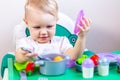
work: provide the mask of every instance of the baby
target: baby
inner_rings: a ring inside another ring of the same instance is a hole
[[[66,37],[55,36],[56,26],[56,24],[59,18],[58,17],[58,6],[55,0],[27,0],[25,7],[25,14],[24,21],[26,24],[30,32],[30,36],[23,38],[20,39],[16,41],[16,50],[15,57],[17,62],[22,63],[23,63],[30,60],[36,56],[41,55],[39,54],[52,53],[58,53],[65,54],[69,55],[72,60],[75,60],[78,56],[82,55],[83,52],[85,47],[86,39],[86,35],[90,28],[91,20],[85,17],[84,17],[81,19],[80,20],[83,26],[78,25],[78,27],[80,30],[79,34],[78,32],[78,37],[74,46],[71,45],[69,41]],[[21,48],[26,48],[30,50],[32,52],[26,51],[28,50],[24,50]]]

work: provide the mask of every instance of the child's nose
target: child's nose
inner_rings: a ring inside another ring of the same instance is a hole
[[[46,34],[47,33],[47,29],[45,28],[44,28],[39,32],[42,34]]]

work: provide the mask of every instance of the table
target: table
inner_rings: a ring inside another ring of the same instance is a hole
[[[80,72],[76,71],[76,68],[75,67],[71,68],[67,68],[64,74],[56,76],[49,76],[43,75],[37,72],[32,75],[27,77],[28,80],[119,80],[120,78],[120,73],[117,72],[117,66],[116,65],[112,65],[111,67],[110,65],[109,74],[108,76],[99,76],[97,71],[95,72],[94,73],[94,77],[90,79],[86,79],[82,77],[82,72]],[[21,80],[19,78],[19,74],[16,70],[13,65],[13,61],[10,57],[8,60],[8,68],[9,80]],[[119,54],[120,54],[120,51],[115,51],[112,53]]]

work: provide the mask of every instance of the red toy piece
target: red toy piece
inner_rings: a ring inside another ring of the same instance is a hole
[[[99,65],[98,64],[99,55],[98,57],[95,53],[94,55],[89,58],[92,59],[94,63],[95,66]]]
[[[32,74],[34,71],[35,66],[34,62],[29,62],[27,65],[25,71],[26,69],[26,73],[28,76],[32,75]]]

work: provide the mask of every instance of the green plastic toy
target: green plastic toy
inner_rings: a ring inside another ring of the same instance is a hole
[[[88,58],[88,56],[83,54],[83,55],[76,60],[76,63],[80,65],[81,65],[83,61],[87,58]]]

